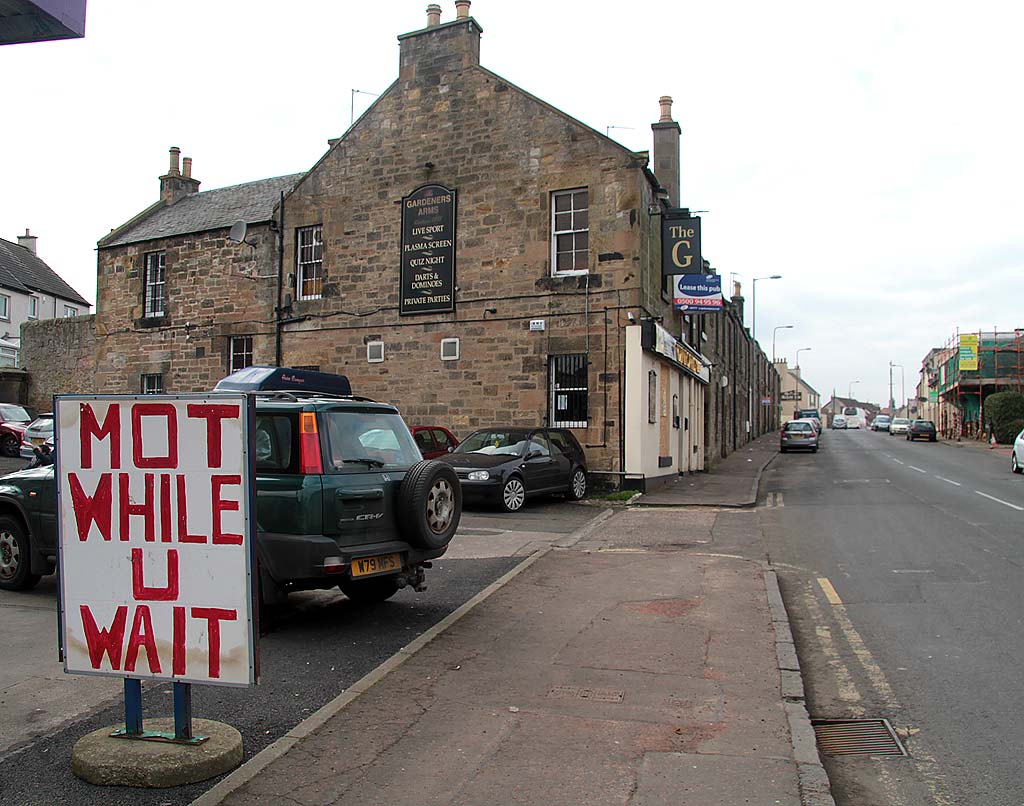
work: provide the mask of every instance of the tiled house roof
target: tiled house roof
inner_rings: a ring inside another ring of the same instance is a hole
[[[304,174],[292,174],[192,194],[168,206],[156,205],[99,241],[98,247],[102,248],[229,227],[240,219],[248,224],[269,221],[282,191],[288,192]]]
[[[18,244],[0,238],[0,285],[13,290],[28,294],[37,291],[88,307],[91,305],[33,252]]]

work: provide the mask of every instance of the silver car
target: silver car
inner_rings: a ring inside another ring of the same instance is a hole
[[[1020,473],[1024,472],[1024,445],[1024,429],[1016,436],[1011,454],[1011,468],[1013,473]]]
[[[894,436],[898,434],[906,435],[908,431],[911,421],[906,418],[894,418],[891,422],[889,429],[890,436]]]
[[[53,413],[44,413],[30,423],[25,430],[20,448],[20,457],[26,459],[31,459],[35,458],[34,446],[40,446],[48,439],[52,438],[54,429]]]
[[[817,452],[819,444],[819,437],[818,432],[811,421],[805,420],[794,420],[788,422],[783,426],[780,436],[780,452],[784,453],[790,450],[802,449]]]

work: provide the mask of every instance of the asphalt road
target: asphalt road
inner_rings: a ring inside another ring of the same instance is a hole
[[[468,510],[448,555],[435,563],[427,578],[428,590],[420,594],[404,589],[385,604],[358,607],[336,591],[293,594],[275,616],[272,631],[260,641],[262,675],[260,684],[252,689],[193,687],[193,716],[224,721],[241,730],[247,759],[265,747],[540,547],[557,541],[600,514],[603,508],[556,501],[533,502],[514,516],[483,510]],[[187,804],[218,780],[160,791],[94,787],[75,778],[70,771],[70,753],[75,740],[94,729],[123,722],[119,679],[63,676],[54,658],[56,580],[51,576],[30,594],[0,593],[0,637],[7,673],[0,669],[0,715],[18,715],[17,725],[0,725],[6,745],[0,741],[0,804],[168,805]],[[172,715],[170,684],[146,684],[143,695],[144,717]],[[29,665],[33,675],[16,675]]]
[[[918,442],[867,431],[827,432],[818,454],[780,454],[764,477],[759,515],[772,561],[777,567],[798,645],[812,718],[886,718],[905,737],[909,757],[845,756],[826,761],[839,806],[946,804],[1020,805],[1024,800],[1019,748],[1024,742],[1020,660],[1024,646],[1024,478],[1011,474],[1008,459],[976,448]]]

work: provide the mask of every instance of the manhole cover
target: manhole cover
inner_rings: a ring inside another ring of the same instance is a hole
[[[831,719],[811,720],[816,736],[818,745],[821,751],[829,755],[863,754],[878,755],[906,755],[906,752],[888,721],[883,719],[859,719],[853,720]]]

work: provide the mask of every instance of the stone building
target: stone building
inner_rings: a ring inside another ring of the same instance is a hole
[[[742,324],[742,298],[735,296],[722,313],[682,317],[675,311],[661,267],[660,216],[680,205],[679,130],[666,97],[654,129],[654,173],[647,152],[633,152],[480,66],[480,26],[460,0],[456,20],[441,24],[439,7],[429,7],[427,28],[400,36],[399,77],[307,173],[203,192],[173,148],[168,172],[160,178],[161,200],[99,242],[96,327],[73,345],[81,361],[59,388],[46,385],[51,334],[43,328],[26,329],[37,399],[69,391],[186,392],[206,389],[230,371],[252,363],[314,368],[346,374],[357,393],[397,404],[410,424],[442,424],[463,436],[481,425],[551,424],[574,428],[596,477],[641,488],[707,465],[771,427],[770,410],[778,396],[778,376]]]

